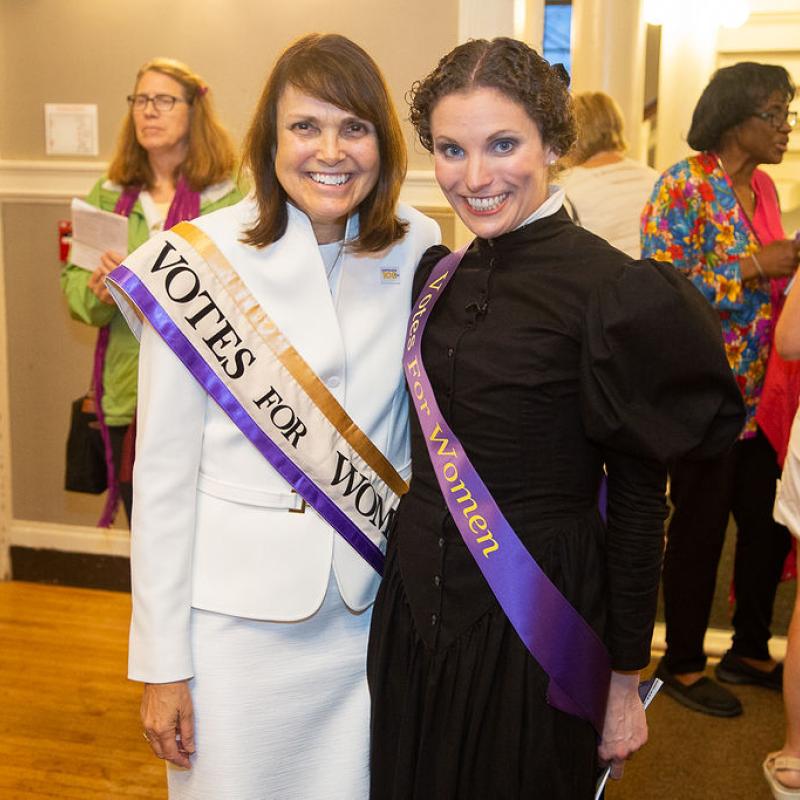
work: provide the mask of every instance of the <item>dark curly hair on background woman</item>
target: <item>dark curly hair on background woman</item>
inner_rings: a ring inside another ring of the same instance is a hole
[[[544,145],[549,147],[559,156],[564,156],[576,140],[576,126],[571,98],[568,91],[569,77],[562,64],[552,66],[534,50],[521,41],[505,37],[499,37],[490,41],[483,39],[469,41],[457,47],[439,61],[438,65],[426,78],[413,84],[408,96],[410,107],[410,119],[425,150],[433,152],[430,119],[434,107],[444,96],[457,92],[465,92],[479,88],[493,88],[520,104],[538,127]]]
[[[787,71],[783,67],[752,62],[741,62],[734,65],[717,70],[704,90],[694,110],[687,140],[689,145],[696,151],[712,151],[718,147],[724,134],[758,110],[774,92],[781,92],[788,103],[795,96],[795,87]]]

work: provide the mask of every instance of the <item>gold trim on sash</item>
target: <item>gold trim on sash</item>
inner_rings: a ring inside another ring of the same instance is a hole
[[[321,380],[297,351],[291,345],[264,310],[253,300],[249,291],[230,263],[207,235],[191,223],[181,222],[170,230],[183,239],[205,260],[233,301],[276,357],[313,400],[323,414],[346,441],[396,495],[400,496],[408,491],[408,486],[384,455],[350,417]],[[245,298],[252,298],[250,303],[245,302]]]

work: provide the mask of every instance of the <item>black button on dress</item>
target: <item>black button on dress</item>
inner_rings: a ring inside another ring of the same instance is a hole
[[[507,519],[548,576],[607,643],[615,669],[639,669],[648,663],[663,543],[665,463],[678,455],[706,456],[724,451],[736,438],[743,422],[742,400],[724,356],[718,321],[699,292],[669,265],[635,261],[573,224],[563,210],[492,241],[475,240],[431,315],[422,344],[423,359],[441,410]],[[593,797],[597,741],[590,724],[555,709],[546,703],[547,677],[507,621],[445,508],[419,426],[412,412],[413,477],[409,493],[402,499],[388,548],[386,572],[374,608],[367,669],[372,697],[372,800],[474,800],[529,798],[576,800]],[[417,273],[416,295],[446,248],[428,250]],[[608,524],[598,513],[597,498],[604,465],[608,473]]]

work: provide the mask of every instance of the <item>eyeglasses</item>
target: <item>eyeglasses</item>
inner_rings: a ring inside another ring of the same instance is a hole
[[[163,113],[171,111],[174,107],[176,102],[188,102],[182,98],[167,94],[145,95],[147,94],[136,94],[127,96],[127,101],[133,110],[144,111],[151,101],[155,110]]]
[[[798,114],[796,111],[790,111],[783,114],[767,111],[753,112],[752,116],[757,117],[767,122],[773,129],[778,130],[786,125],[793,130],[797,124]]]

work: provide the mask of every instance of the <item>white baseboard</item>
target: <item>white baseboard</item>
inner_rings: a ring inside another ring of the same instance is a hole
[[[9,530],[9,545],[98,555],[130,557],[130,537],[128,529],[107,529],[46,523],[22,520],[12,520]]]
[[[128,529],[105,529],[62,525],[16,520],[11,524],[9,545],[102,555],[130,557],[130,538]],[[704,643],[705,653],[712,658],[720,658],[731,646],[732,631],[712,628],[707,631]],[[656,623],[651,648],[654,654],[662,654],[666,647],[664,623]],[[776,636],[771,639],[770,647],[773,657],[782,661],[786,652],[786,637]]]
[[[731,647],[732,631],[712,628],[707,630],[704,642],[705,653],[711,658],[718,659]],[[666,648],[665,629],[664,623],[656,623],[651,648],[653,654],[663,654]],[[783,660],[786,653],[786,636],[774,636],[770,641],[770,650],[773,657],[778,660]]]

